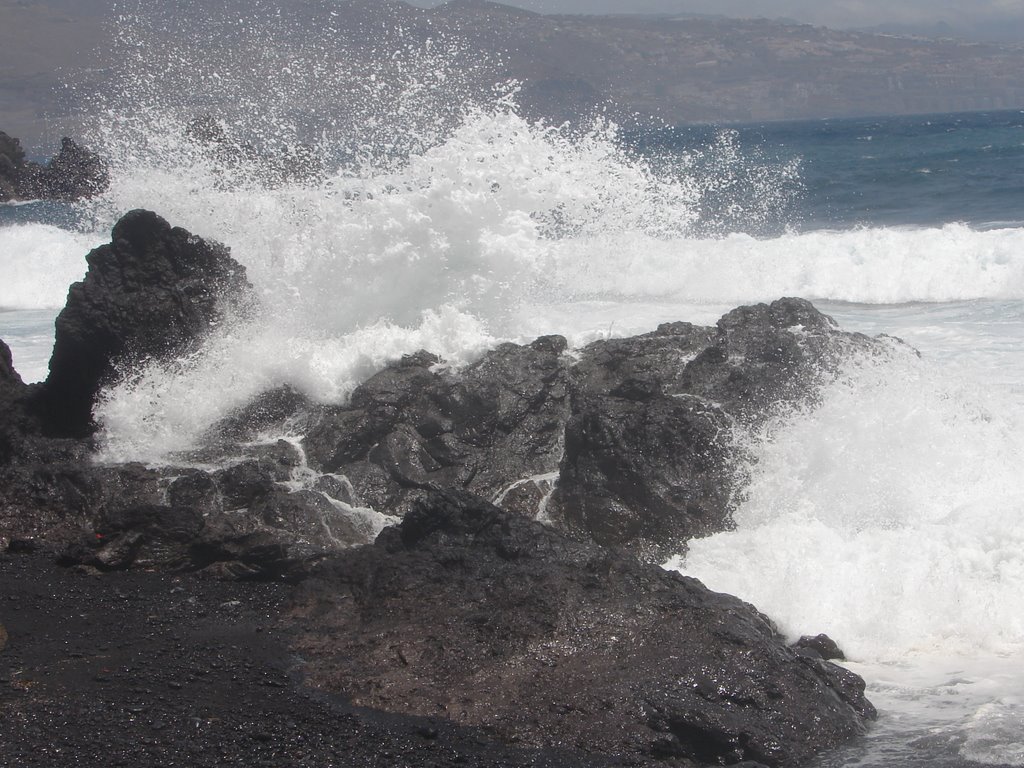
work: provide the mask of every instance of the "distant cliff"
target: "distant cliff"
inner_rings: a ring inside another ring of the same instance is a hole
[[[614,116],[656,116],[670,123],[741,121],[1024,108],[1024,46],[975,43],[834,30],[775,21],[629,16],[547,16],[478,0],[457,0],[427,11],[392,0],[333,2],[326,0],[284,0],[274,4],[274,13],[289,13],[309,29],[321,29],[328,16],[347,61],[361,52],[375,56],[389,40],[407,42],[452,35],[501,62],[490,74],[495,79],[517,78],[523,82],[521,101],[530,114],[561,121],[611,103]],[[59,0],[30,5],[16,0],[0,0],[0,109],[8,119],[7,129],[23,135],[29,147],[52,140],[53,134],[77,132],[78,94],[103,86],[111,46],[105,44],[113,24],[102,25],[104,0],[79,5]],[[212,13],[243,5],[249,19],[261,5],[221,0]],[[181,9],[182,23],[199,23],[195,13]],[[57,89],[69,80],[80,86],[72,91]]]
[[[507,51],[509,72],[525,81],[528,100],[541,112],[567,117],[582,101],[608,99],[630,112],[659,116],[672,123],[791,119],[881,114],[902,114],[1015,108],[1024,106],[1024,46],[1007,46],[849,32],[765,20],[531,15],[484,2],[454,2],[434,12],[484,45]]]

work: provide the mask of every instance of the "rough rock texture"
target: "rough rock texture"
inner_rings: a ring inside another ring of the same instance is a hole
[[[800,404],[813,397],[818,386],[853,349],[868,347],[868,339],[862,335],[839,332],[834,321],[814,308],[810,302],[800,299],[781,299],[771,303],[740,307],[729,312],[718,321],[716,337],[684,369],[677,389],[712,401],[744,422],[757,422],[775,413],[779,406]]]
[[[18,139],[0,131],[0,202],[22,199],[48,199],[70,201],[93,196],[105,190],[109,182],[108,174],[104,163],[96,154],[81,146],[69,137],[63,137],[59,153],[44,165],[26,161]]]
[[[139,571],[92,575],[85,569],[59,569],[41,555],[0,555],[0,613],[10,638],[5,649],[0,645],[0,767],[33,768],[129,766],[135,768],[250,766],[337,768],[597,768],[655,766],[656,762],[615,760],[560,750],[541,751],[503,745],[439,718],[402,717],[356,708],[340,698],[317,694],[301,686],[302,662],[288,651],[290,625],[279,620],[289,588],[276,584],[236,584]]]
[[[700,583],[603,548],[571,541],[545,526],[504,511],[464,492],[434,493],[417,503],[399,526],[385,531],[374,544],[325,561],[300,590],[293,613],[303,628],[296,647],[309,662],[308,675],[312,684],[351,696],[354,703],[393,712],[447,717],[458,723],[476,726],[504,741],[542,747],[559,744],[598,753],[684,758],[710,764],[731,764],[746,760],[772,766],[795,765],[860,733],[875,711],[863,696],[863,681],[844,669],[787,648],[768,619],[738,599],[708,591]]]
[[[105,571],[138,568],[178,571],[200,571],[212,577],[239,580],[294,580],[302,578],[309,565],[324,554],[371,542],[385,521],[368,510],[353,509],[335,497],[344,493],[318,482],[315,488],[292,488],[288,450],[278,446],[276,458],[271,451],[210,473],[199,470],[150,469],[138,464],[86,468],[83,472],[87,493],[81,535],[70,537],[60,556],[65,565],[85,565]]]
[[[343,474],[351,481],[359,502],[393,514],[430,487],[465,488],[493,499],[518,481],[556,469],[561,450],[563,426],[569,409],[566,386],[565,338],[543,337],[528,345],[503,344],[460,373],[431,370],[438,360],[427,352],[409,356],[379,372],[354,391],[349,406],[333,409],[305,436],[304,445],[311,466],[321,471]]]
[[[30,391],[14,368],[10,348],[0,339],[0,466],[9,463],[14,456],[24,452],[24,435],[34,431],[26,403]]]
[[[25,155],[20,143],[19,139],[10,136],[4,132],[0,130],[0,203],[19,198],[17,192],[21,173],[25,163]]]
[[[224,712],[233,699],[219,693],[205,706],[152,702],[153,685],[183,686],[180,676],[221,678],[175,644],[171,677],[149,657],[170,626],[203,632],[235,682],[252,676],[239,670],[239,636],[181,618],[182,600],[157,594],[133,620],[138,651],[102,653],[102,662],[54,661],[49,641],[26,640],[25,626],[43,626],[24,611],[5,621],[16,665],[0,683],[0,754],[17,756],[20,765],[51,764],[58,753],[39,752],[69,720],[62,709],[70,700],[74,722],[110,724],[133,734],[138,714],[152,708],[170,739],[161,751],[138,752],[136,739],[117,737],[114,758],[136,765],[156,764],[197,729],[209,737],[190,762],[280,761],[295,754],[356,765],[493,765],[704,764],[795,765],[859,733],[873,714],[859,678],[822,659],[833,650],[820,640],[787,649],[770,622],[745,603],[639,561],[678,552],[690,537],[728,528],[731,497],[741,481],[733,469],[732,429],[757,424],[774,410],[813,402],[819,387],[853,349],[876,349],[866,338],[842,333],[805,301],[791,299],[734,310],[713,329],[675,322],[633,339],[605,340],[570,355],[561,336],[499,346],[465,369],[451,370],[427,351],[407,356],[368,379],[344,406],[323,406],[286,387],[264,393],[214,426],[190,459],[204,468],[93,464],[91,411],[98,389],[139,362],[185,353],[250,293],[242,270],[226,253],[145,211],[134,211],[117,223],[111,243],[90,253],[87,279],[71,288],[45,384],[27,387],[14,371],[6,345],[0,351],[0,552],[51,551],[81,577],[146,589],[145,572],[198,573],[192,588],[218,595],[219,581],[291,581],[303,585],[292,605],[294,647],[308,660],[303,672],[313,684],[385,713],[382,723],[417,723],[416,739],[447,744],[427,754],[385,727],[359,725],[350,708],[304,711],[299,740],[292,728]],[[122,718],[80,685],[86,674],[95,682],[128,686],[131,709]],[[62,737],[59,760],[95,759],[98,740]],[[351,750],[335,748],[335,719],[353,734]],[[236,735],[257,726],[256,742],[284,745],[263,749]],[[21,698],[58,667],[37,698]],[[110,602],[109,592],[84,590],[87,598]],[[253,693],[244,686],[230,688],[251,705]],[[260,442],[259,434],[292,434],[292,438]],[[189,727],[166,724],[163,716],[188,719]],[[105,608],[106,631],[117,611]],[[542,516],[563,531],[533,521]]]
[[[114,379],[120,367],[148,359],[161,359],[179,353],[223,319],[225,303],[241,301],[248,287],[243,267],[232,259],[224,247],[207,242],[169,224],[151,211],[136,210],[125,215],[112,229],[112,243],[96,248],[87,257],[89,268],[83,281],[71,285],[67,303],[56,321],[55,347],[50,362],[50,371],[39,400],[39,411],[48,435],[80,437],[91,433],[93,400],[102,385]]]
[[[732,428],[753,425],[781,409],[807,403],[852,351],[873,345],[865,336],[844,333],[807,301],[792,298],[732,310],[712,330],[683,323],[664,324],[651,333],[631,338],[595,342],[584,349],[571,377],[572,415],[565,428],[565,451],[560,463],[558,481],[546,512],[566,530],[605,545],[624,545],[656,561],[684,550],[687,539],[727,529],[731,524],[732,501],[743,480],[735,474]]]
[[[107,568],[152,567],[201,570],[217,564],[224,576],[269,578],[295,573],[301,561],[372,539],[378,528],[434,488],[466,489],[529,517],[541,517],[577,539],[626,548],[653,562],[685,550],[688,539],[729,528],[733,500],[744,479],[736,470],[732,432],[779,409],[807,403],[851,351],[882,346],[864,337],[840,332],[808,303],[795,298],[734,310],[714,329],[673,322],[641,336],[595,342],[571,357],[561,336],[543,337],[528,345],[502,344],[462,371],[447,369],[427,351],[407,356],[367,379],[344,406],[320,406],[287,387],[265,393],[210,429],[207,443],[192,459],[222,467],[204,480],[209,495],[176,506],[202,508],[204,525],[195,542],[168,526],[168,485],[178,470],[165,471],[160,493],[137,503],[147,507],[99,540],[91,537],[109,522],[109,478],[87,464],[85,443],[26,439],[38,414],[49,436],[88,434],[94,392],[117,371],[115,362],[174,353],[215,323],[221,310],[219,291],[241,296],[244,283],[227,256],[148,213],[135,211],[117,225],[113,244],[93,251],[88,279],[74,287],[60,321],[50,376],[42,392],[31,395],[7,363],[0,361],[0,397],[14,404],[2,417],[4,453],[24,455],[7,468],[0,496],[0,518],[14,521],[12,537],[45,536],[60,550],[69,545],[76,525],[86,533],[65,557]],[[260,433],[305,434],[300,443],[253,444]],[[112,494],[136,500],[140,491],[118,487]],[[181,251],[196,262],[176,263]],[[30,396],[35,409],[18,408]]]
[[[805,653],[811,654],[826,661],[833,660],[846,661],[845,654],[829,636],[824,634],[813,636],[803,636],[796,642],[792,644],[793,648]]]
[[[873,346],[866,337],[837,331],[832,320],[801,299],[783,299],[776,302],[737,309],[723,317],[716,329],[672,322],[641,336],[595,342],[580,351],[575,361],[562,354],[566,342],[560,337],[544,337],[527,346],[504,344],[464,371],[437,370],[437,359],[424,351],[387,367],[356,390],[349,405],[326,410],[306,433],[304,447],[314,469],[346,475],[357,502],[394,515],[429,488],[465,488],[530,516],[542,516],[578,538],[624,547],[653,560],[680,552],[689,538],[729,528],[732,501],[742,479],[735,474],[733,428],[754,425],[778,410],[807,403],[852,351]]]

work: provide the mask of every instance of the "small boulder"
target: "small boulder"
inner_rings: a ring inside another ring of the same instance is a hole
[[[826,661],[834,660],[845,661],[846,657],[835,641],[825,634],[820,634],[816,636],[803,636],[791,646],[795,649],[800,650]]]

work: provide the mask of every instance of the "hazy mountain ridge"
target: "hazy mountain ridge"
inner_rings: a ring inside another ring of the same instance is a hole
[[[530,115],[559,121],[607,107],[619,119],[656,117],[670,123],[745,121],[980,110],[1024,107],[1024,47],[832,30],[780,21],[684,16],[669,19],[640,16],[564,16],[544,15],[479,0],[459,0],[427,11],[392,0],[382,2],[316,0],[273,4],[303,23],[315,24],[328,14],[339,30],[339,44],[372,55],[398,25],[405,40],[456,36],[500,62],[493,78],[522,80],[521,101]],[[95,13],[102,0],[83,7],[60,0],[42,4],[0,0],[0,109],[7,132],[23,137],[28,148],[54,143],[62,132],[72,132],[83,117],[72,93],[59,87],[69,81],[102,88],[115,15],[108,14],[104,25]],[[223,0],[216,8],[238,6],[256,14],[260,4]],[[182,5],[182,23],[202,23],[191,13]]]

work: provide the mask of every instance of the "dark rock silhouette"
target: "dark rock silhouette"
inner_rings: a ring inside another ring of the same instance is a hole
[[[829,636],[824,634],[820,634],[816,636],[802,636],[792,647],[802,652],[827,661],[832,660],[846,661],[845,654]]]
[[[346,694],[357,704],[402,714],[444,715],[457,723],[482,727],[503,741],[532,746],[568,745],[596,753],[648,755],[722,765],[750,761],[769,766],[795,765],[862,732],[874,711],[863,695],[863,682],[846,670],[787,649],[770,620],[736,598],[709,591],[698,582],[597,546],[572,542],[547,527],[499,509],[468,493],[433,492],[416,504],[399,526],[385,531],[373,545],[325,560],[299,590],[293,614],[303,628],[296,647],[310,661],[309,678],[314,685]]]
[[[99,156],[67,137],[62,138],[60,151],[45,165],[27,161],[19,140],[0,131],[0,201],[42,199],[72,201],[93,196],[104,191],[109,183],[109,175],[105,164]]]
[[[27,416],[25,403],[29,390],[13,366],[11,351],[4,342],[0,339],[0,466],[9,462],[21,449],[24,434],[32,430],[26,422]]]
[[[544,337],[528,345],[503,344],[457,375],[430,371],[437,358],[427,353],[409,356],[378,373],[355,390],[348,406],[330,410],[308,433],[304,443],[311,465],[320,471],[344,473],[352,483],[360,502],[381,510],[399,510],[430,487],[462,487],[492,498],[517,481],[556,468],[561,447],[562,427],[568,414],[566,383],[567,364],[561,357],[567,342],[561,337]]]
[[[180,353],[223,320],[226,305],[243,301],[248,288],[244,268],[232,259],[225,247],[205,241],[167,223],[153,212],[138,210],[126,214],[113,228],[111,243],[93,250],[87,257],[89,268],[84,280],[71,286],[66,306],[56,320],[55,344],[48,377],[36,402],[46,433],[56,436],[83,437],[92,432],[91,410],[100,387],[113,381],[120,366],[129,366],[144,360],[161,360]]]
[[[0,130],[0,203],[19,198],[18,191],[20,180],[25,164],[25,154],[18,139],[11,136]]]

